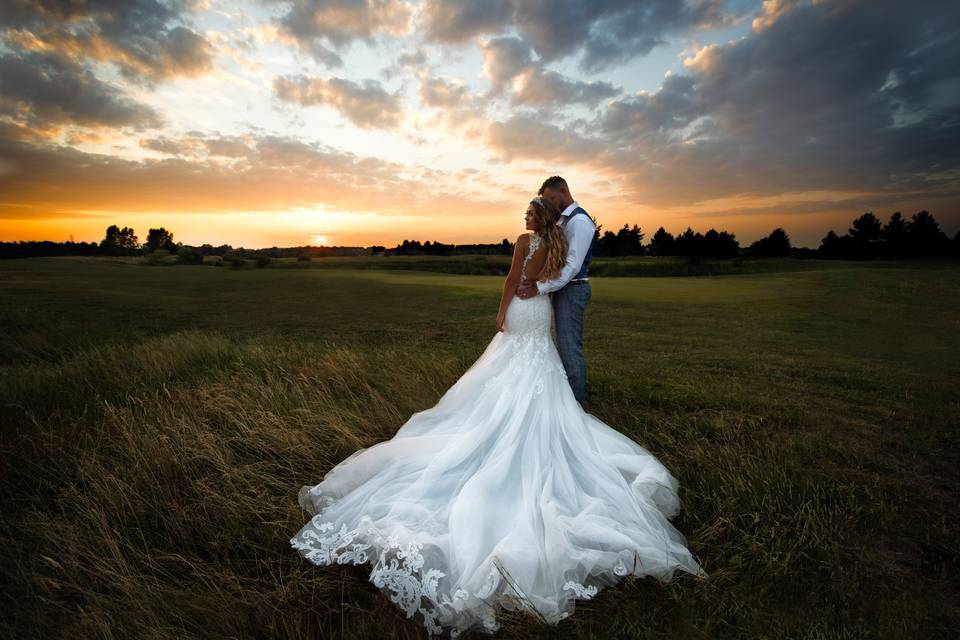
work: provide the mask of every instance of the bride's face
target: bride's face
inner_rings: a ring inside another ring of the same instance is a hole
[[[526,229],[533,231],[538,231],[534,215],[534,208],[532,204],[528,206],[526,211],[525,220]]]

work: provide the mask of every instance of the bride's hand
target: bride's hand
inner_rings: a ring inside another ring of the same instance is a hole
[[[497,330],[501,332],[505,331],[504,325],[505,323],[505,313],[502,312],[497,314],[496,323]]]

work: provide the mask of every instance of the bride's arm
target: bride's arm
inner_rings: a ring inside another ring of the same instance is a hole
[[[530,237],[529,234],[523,234],[516,240],[511,266],[508,274],[504,282],[496,323],[498,331],[504,331],[504,322],[506,310],[518,287],[520,279],[522,264],[529,242]]]

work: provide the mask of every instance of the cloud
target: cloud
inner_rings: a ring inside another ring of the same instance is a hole
[[[560,106],[576,103],[581,103],[593,106],[604,100],[620,94],[621,90],[610,82],[602,81],[584,81],[572,80],[556,72],[532,69],[519,77],[512,103],[516,105],[555,105]]]
[[[164,3],[153,0],[131,0],[72,2],[11,0],[0,5],[0,22],[7,27],[2,38],[11,46],[19,49],[46,52],[76,63],[95,61],[115,63],[128,79],[151,81],[162,80],[180,76],[198,76],[212,69],[213,51],[208,40],[183,24],[184,8],[181,3]]]
[[[515,77],[522,73],[533,65],[533,59],[530,47],[521,38],[510,36],[493,38],[487,41],[481,45],[484,58],[483,69],[486,76],[489,80],[494,92],[500,92],[506,89]]]
[[[728,22],[734,18],[722,13],[723,0],[571,0],[560,3],[544,0],[425,0],[420,11],[427,38],[435,42],[461,43],[482,35],[499,34],[514,30],[530,45],[542,61],[548,62],[573,55],[580,55],[580,65],[583,70],[596,71],[647,54],[656,46],[664,43],[667,35],[705,26]]]
[[[301,75],[277,77],[273,82],[274,93],[279,99],[290,102],[295,102],[304,106],[327,105],[334,107],[346,118],[361,128],[378,128],[391,129],[397,127],[404,117],[399,95],[388,93],[377,80],[368,80],[358,83],[342,78],[325,79],[311,76]]]
[[[247,157],[253,139],[249,136],[222,136],[218,134],[206,136],[196,133],[178,138],[162,136],[158,138],[144,138],[139,141],[140,147],[168,155],[191,158],[208,158],[212,157],[233,158]]]
[[[698,102],[695,92],[695,80],[691,76],[670,74],[656,93],[641,92],[630,98],[610,103],[602,121],[602,131],[610,137],[630,134],[635,137],[641,137],[649,133],[678,130],[686,126],[694,119],[706,110]]]
[[[144,148],[157,149],[166,157],[135,160],[80,151],[69,147],[31,144],[0,136],[0,192],[4,193],[4,202],[0,204],[0,219],[32,219],[72,216],[79,212],[163,212],[216,213],[272,211],[322,207],[354,212],[373,211],[386,215],[416,215],[462,209],[467,187],[458,174],[400,164],[351,153],[318,143],[271,135],[225,136],[195,132],[183,138],[145,139]],[[502,210],[504,203],[489,195],[480,197],[471,193],[468,199],[482,209]],[[220,143],[231,148],[229,158],[213,158]]]
[[[521,114],[502,121],[492,122],[485,131],[485,144],[505,160],[511,160],[515,158],[539,160],[545,163],[556,161],[584,164],[588,164],[600,157],[604,150],[602,141],[585,137],[574,131],[561,129],[536,117]]]
[[[51,137],[59,133],[60,128],[67,125],[100,128],[130,127],[137,129],[162,126],[162,118],[152,107],[127,98],[116,86],[98,80],[89,70],[49,54],[28,53],[23,55],[0,55],[0,113],[18,126],[37,132],[37,137]]]
[[[557,72],[545,69],[541,61],[534,60],[532,50],[522,39],[512,36],[505,36],[491,39],[481,44],[484,60],[484,73],[490,82],[492,95],[511,93],[511,104],[531,106],[549,105],[560,106],[577,103],[595,105],[603,100],[620,94],[621,90],[609,82],[573,80]]]
[[[629,189],[650,204],[674,205],[740,193],[757,195],[799,190],[864,190],[881,193],[950,191],[960,162],[960,83],[956,81],[955,61],[960,55],[960,33],[946,26],[960,21],[960,10],[955,3],[937,2],[912,8],[909,21],[898,14],[899,3],[889,0],[868,5],[851,0],[796,4],[788,11],[765,6],[763,26],[742,39],[703,48],[685,61],[687,74],[667,76],[659,90],[612,102],[592,133],[606,142],[605,169],[625,175]]]
[[[406,34],[410,30],[413,7],[403,0],[292,0],[286,13],[279,19],[279,27],[294,40],[301,49],[309,53],[318,61],[330,67],[342,66],[343,62],[338,53],[358,39],[371,40],[378,35],[398,36]],[[268,0],[268,4],[273,4],[275,0]]]
[[[431,111],[422,110],[412,116],[415,126],[425,131],[445,131],[449,133],[455,132],[459,140],[468,141],[475,141],[479,139],[489,121],[485,114],[489,103],[483,95],[473,93],[467,85],[460,80],[430,75],[429,71],[421,70],[417,75],[419,82],[418,96],[420,103]],[[414,141],[420,144],[426,140],[418,138]]]
[[[762,6],[761,12],[752,22],[752,26],[753,30],[758,32],[770,27],[777,20],[795,7],[800,0],[764,0]]]
[[[473,101],[469,89],[466,85],[459,81],[449,81],[443,78],[426,76],[421,79],[419,93],[419,98],[422,104],[431,107],[436,107],[452,109],[462,107]]]

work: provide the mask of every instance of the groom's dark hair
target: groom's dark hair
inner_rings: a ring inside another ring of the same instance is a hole
[[[569,188],[565,179],[559,176],[551,176],[544,181],[537,194],[542,196],[545,189],[555,189],[562,186],[569,191]]]

